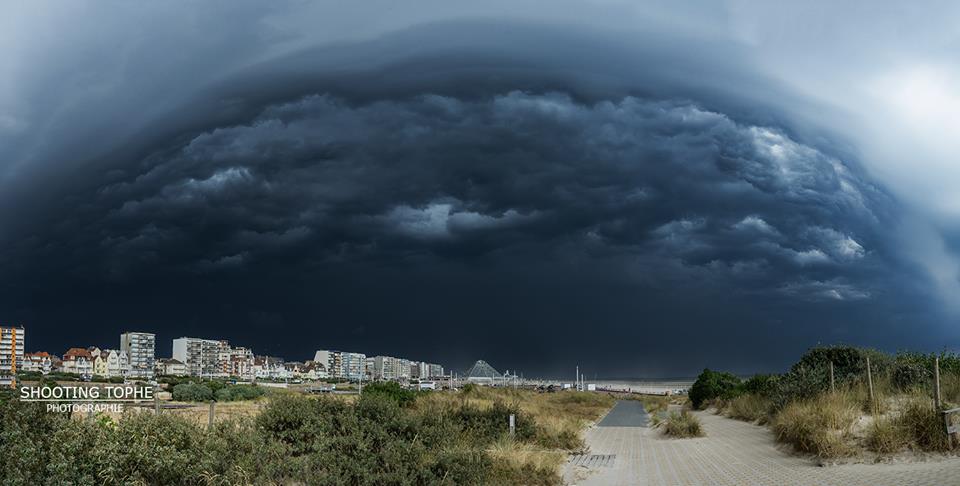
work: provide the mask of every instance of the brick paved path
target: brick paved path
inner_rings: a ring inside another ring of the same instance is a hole
[[[580,486],[615,485],[672,486],[677,485],[796,486],[960,486],[960,457],[914,464],[865,464],[819,467],[811,460],[789,455],[777,449],[770,431],[765,428],[703,412],[697,412],[707,434],[703,439],[664,439],[657,430],[634,426],[596,426],[588,430],[585,437],[592,455],[616,455],[611,461],[591,461],[580,458],[577,464],[600,464],[588,467],[569,463],[563,476],[566,483]]]

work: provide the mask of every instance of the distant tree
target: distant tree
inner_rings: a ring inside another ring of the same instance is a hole
[[[736,396],[740,383],[740,379],[731,373],[713,371],[709,369],[704,369],[690,389],[689,394],[690,399],[694,408],[698,409],[704,406],[707,401],[717,398],[730,399]]]

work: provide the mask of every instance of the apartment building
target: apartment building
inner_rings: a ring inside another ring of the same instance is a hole
[[[143,378],[148,379],[154,377],[155,357],[155,334],[142,332],[127,332],[120,335],[120,351],[126,353],[129,365],[128,377]]]
[[[221,345],[220,341],[188,337],[182,337],[173,340],[173,349],[172,358],[178,360],[186,366],[186,371],[189,376],[205,377],[209,378],[223,375],[219,363]]]
[[[93,372],[94,357],[89,349],[81,348],[70,348],[63,356],[61,367],[61,372],[68,373],[84,376],[91,376]]]
[[[244,379],[253,379],[254,375],[254,356],[252,350],[244,347],[231,347],[227,341],[220,341],[218,356],[218,368],[221,376],[229,376],[238,377]]]
[[[411,378],[421,379],[425,379],[430,377],[429,372],[429,364],[421,361],[412,361],[410,367],[410,374]]]
[[[37,372],[43,374],[48,374],[56,368],[60,366],[60,360],[56,357],[46,352],[36,352],[32,353],[25,353],[21,371],[26,372]]]
[[[160,375],[179,376],[184,376],[188,375],[186,365],[182,362],[172,358],[168,359],[157,359],[155,367],[155,373]]]
[[[400,359],[398,358],[387,356],[375,356],[373,359],[373,367],[372,378],[376,380],[398,380],[400,375]]]
[[[402,357],[399,361],[398,372],[398,380],[409,380],[411,377],[411,361],[408,359],[402,359]]]
[[[426,378],[439,378],[444,376],[444,370],[442,366],[438,364],[429,363],[428,366],[429,372]]]
[[[354,380],[362,379],[366,360],[366,355],[361,353],[342,352],[342,358],[343,378]]]
[[[0,326],[0,385],[9,386],[16,386],[16,374],[21,370],[24,360],[24,351],[25,331],[23,327],[6,327]]]
[[[118,377],[125,377],[129,375],[131,368],[129,362],[127,353],[119,350],[108,350],[110,349],[101,350],[97,349],[95,354],[91,352],[93,356],[93,374],[109,378]]]
[[[366,365],[366,355],[361,353],[356,353],[327,350],[318,350],[315,354],[313,362],[325,365],[328,376],[332,378],[339,378],[355,380],[361,379],[365,373]]]

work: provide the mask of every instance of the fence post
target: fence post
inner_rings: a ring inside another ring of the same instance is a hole
[[[511,439],[515,434],[515,416],[514,414],[510,414],[509,419],[509,425]]]
[[[830,363],[830,380],[831,392],[835,394],[835,384],[834,369],[834,365],[832,361]]]
[[[938,412],[942,407],[940,381],[939,361],[939,357],[935,357],[934,366],[934,393],[935,407]]]
[[[209,407],[208,426],[212,426],[214,421],[215,411],[215,401],[211,400],[210,403]]]
[[[155,415],[159,415],[160,413],[160,406],[159,399],[157,393],[154,393],[154,403]]]
[[[872,379],[871,365],[869,355],[866,359],[867,365],[867,373],[869,389],[869,393],[871,404],[875,403],[874,398],[874,391]]]

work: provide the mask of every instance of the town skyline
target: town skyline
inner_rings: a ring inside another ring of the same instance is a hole
[[[561,0],[548,9],[536,2],[499,0],[466,6],[431,0],[412,4],[275,1],[196,5],[31,2],[11,7],[0,28],[0,219],[0,325],[24,324],[40,349],[58,349],[84,340],[108,342],[121,327],[152,329],[162,336],[224,336],[269,355],[305,359],[319,346],[417,356],[463,368],[477,358],[534,375],[563,376],[574,361],[605,376],[690,376],[711,365],[743,374],[782,371],[810,346],[840,344],[931,352],[960,349],[960,216],[957,121],[960,72],[950,34],[957,7],[838,5],[821,1],[785,6],[699,1],[689,3]]]

